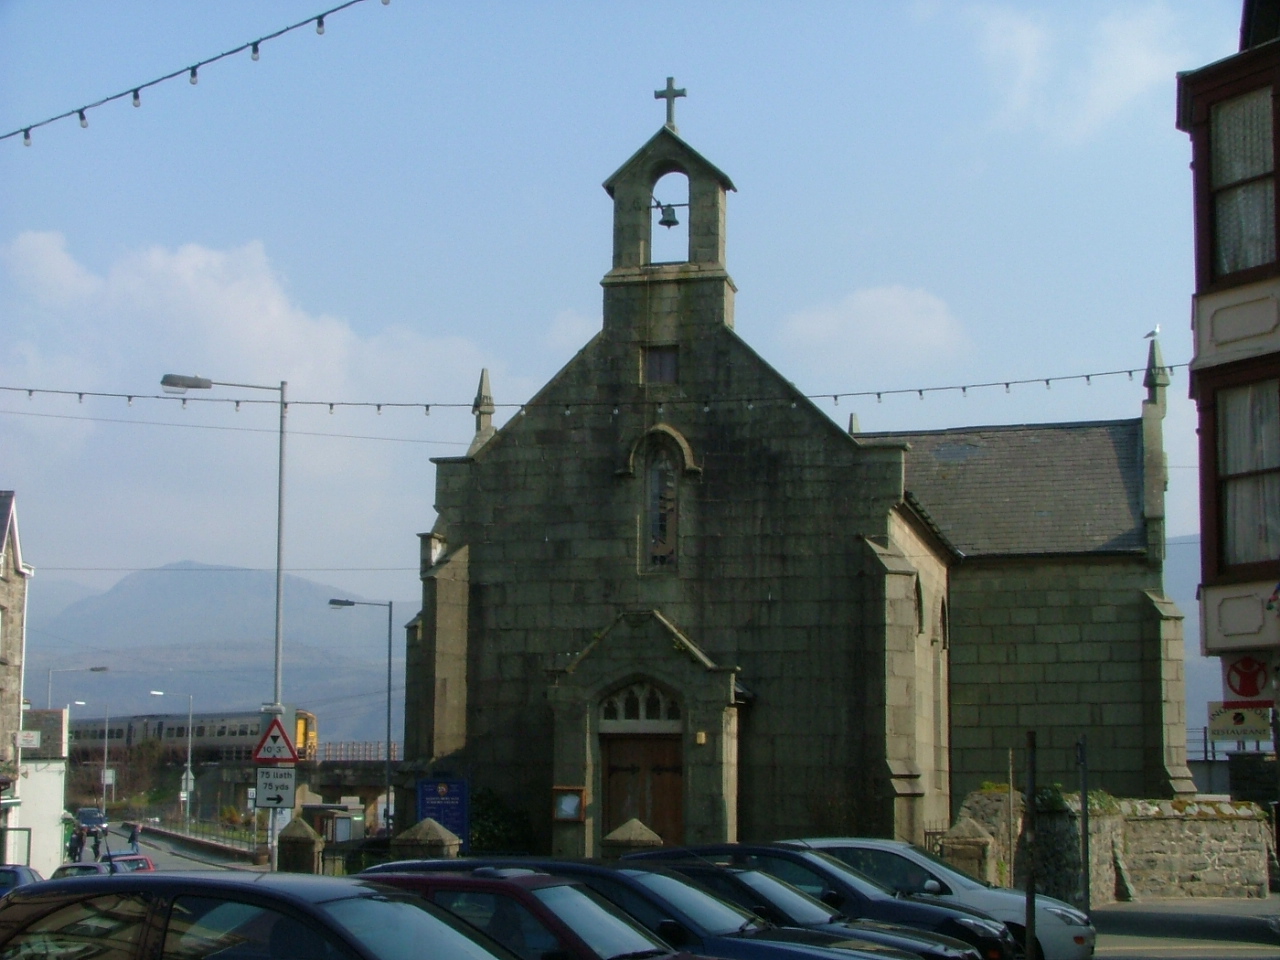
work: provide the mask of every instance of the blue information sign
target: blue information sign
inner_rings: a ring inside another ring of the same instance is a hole
[[[461,852],[466,853],[469,849],[469,830],[470,824],[468,783],[464,780],[422,779],[417,782],[418,812],[419,821],[429,818],[434,820],[458,836],[461,841]]]

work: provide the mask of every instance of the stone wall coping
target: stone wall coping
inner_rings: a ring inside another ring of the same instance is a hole
[[[1236,819],[1253,820],[1266,819],[1266,814],[1257,804],[1246,801],[1235,802],[1212,800],[1197,801],[1191,800],[1145,800],[1123,799],[1117,801],[1118,813],[1126,819],[1134,820],[1145,819]]]

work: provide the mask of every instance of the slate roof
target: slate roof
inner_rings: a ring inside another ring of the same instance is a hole
[[[906,460],[906,489],[951,544],[965,557],[1142,552],[1146,546],[1143,512],[1143,452],[1141,419],[1076,423],[959,428],[938,431],[853,434],[858,442],[892,441],[910,444]]]

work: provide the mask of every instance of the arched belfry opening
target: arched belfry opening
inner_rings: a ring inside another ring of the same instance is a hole
[[[687,251],[675,258],[680,262],[724,265],[725,192],[736,189],[731,180],[679,137],[672,129],[664,126],[603,184],[614,201],[614,269],[644,267],[660,262],[653,252],[655,230],[666,230],[656,225],[662,217],[662,211],[654,207],[655,194],[662,204],[674,204],[657,191],[660,180],[666,190],[666,182],[673,174],[687,181],[686,207],[676,207],[674,212],[687,231]]]
[[[659,178],[653,188],[653,202],[650,219],[650,263],[657,264],[688,262],[690,258],[689,205],[689,177],[682,171],[672,171]]]

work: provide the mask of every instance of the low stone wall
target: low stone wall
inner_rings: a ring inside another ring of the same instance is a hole
[[[1124,861],[1134,897],[1266,897],[1268,893],[1268,852],[1271,841],[1270,829],[1262,809],[1252,803],[1123,800],[1119,802],[1124,822]]]
[[[1267,897],[1271,832],[1263,809],[1249,802],[1116,800],[1105,798],[1090,805],[1090,897],[1092,905],[1145,898],[1221,897]],[[1079,795],[1054,797],[1055,809],[1037,811],[1037,890],[1077,905],[1083,905],[1080,864]],[[961,809],[961,819],[975,822],[990,836],[989,855],[996,861],[987,875],[1008,886],[1008,792],[982,791],[967,798]],[[1016,846],[1012,886],[1025,885],[1027,863],[1022,817],[1022,796],[1014,794]],[[974,826],[961,822],[950,832],[958,837],[973,838]]]

